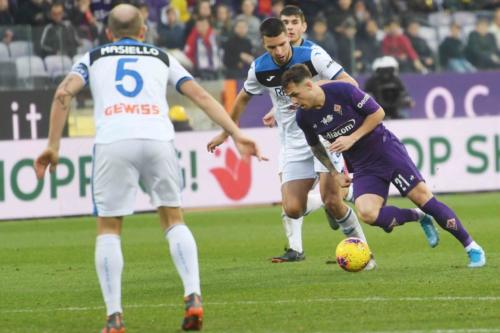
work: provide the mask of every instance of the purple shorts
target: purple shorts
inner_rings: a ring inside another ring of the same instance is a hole
[[[399,191],[402,196],[406,196],[418,183],[424,180],[419,171],[409,156],[407,151],[403,144],[395,137],[388,142],[384,143],[383,152],[378,160],[370,162],[369,166],[354,172],[353,182],[354,190],[354,199],[364,194],[375,194],[380,196],[387,200],[390,185],[391,181]]]

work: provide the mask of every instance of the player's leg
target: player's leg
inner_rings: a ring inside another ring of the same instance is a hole
[[[355,237],[361,239],[367,243],[366,237],[360,224],[355,212],[343,202],[343,197],[345,193],[331,174],[332,173],[320,173],[320,190],[327,214],[334,220],[336,225],[338,225],[346,237]],[[373,257],[365,268],[366,270],[370,270],[376,268],[376,263]]]
[[[97,223],[97,234],[95,253],[95,262],[97,274],[105,304],[108,320],[102,332],[106,333],[114,331],[121,333],[125,330],[122,318],[123,309],[121,303],[121,280],[124,263],[120,238],[123,216],[132,214],[139,175],[133,163],[133,157],[138,155],[140,148],[132,140],[103,145],[96,145],[94,151],[94,158],[92,178],[92,190],[95,212],[98,216]]]
[[[98,235],[96,240],[95,255],[95,264],[99,282],[106,307],[106,311],[108,319],[103,332],[106,333],[114,331],[122,333],[125,330],[122,315],[123,311],[121,301],[121,279],[124,263],[120,237],[123,217],[98,217],[97,224]]]
[[[185,312],[184,320],[182,326],[183,330],[201,330],[203,321],[203,310],[201,300],[201,294],[199,270],[197,246],[194,238],[190,230],[184,222],[180,207],[158,207],[158,214],[159,212],[161,226],[165,233],[165,236],[169,244],[169,248],[172,259],[183,284],[184,290]]]
[[[320,175],[320,192],[328,215],[335,220],[335,223],[341,227],[342,231],[346,237],[357,237],[367,241],[360,226],[356,215],[349,206],[346,205],[343,201],[343,196],[344,194],[341,188],[331,174],[322,172]]]
[[[345,165],[344,160],[342,154],[338,153],[329,153],[331,162],[334,166],[338,172],[345,172]],[[327,208],[323,205],[328,222],[330,226],[333,230],[339,229],[339,226],[334,215],[333,217]],[[341,195],[343,200],[352,202],[353,186],[352,185],[348,188],[341,188]],[[317,174],[329,173],[329,170],[318,160],[314,157],[314,169]]]
[[[486,258],[483,249],[475,242],[462,224],[460,220],[453,210],[445,204],[441,202],[434,196],[425,182],[421,182],[409,192],[407,196],[413,202],[427,214],[431,215],[435,219],[439,226],[451,234],[462,244],[468,255],[470,260],[469,267],[480,267],[486,265]]]
[[[408,222],[414,222],[419,221],[431,247],[435,247],[438,243],[439,239],[437,232],[431,221],[422,212],[417,209],[407,209],[384,205],[387,199],[389,186],[389,178],[383,179],[385,177],[362,173],[356,173],[353,180],[354,186],[355,205],[359,216],[363,221],[371,225],[380,227],[387,232],[391,232],[394,227],[403,225]],[[417,184],[412,184],[412,188]]]
[[[307,206],[307,196],[314,182],[314,178],[310,179],[297,179],[289,180],[288,176],[284,176],[288,178],[283,178],[284,182],[281,189],[282,195],[283,214],[282,218],[289,244],[288,247],[283,255],[272,258],[272,262],[276,263],[300,261],[305,259],[302,243],[302,232],[303,216]]]
[[[358,181],[359,186],[355,183],[355,192],[376,194],[383,198],[385,203],[388,194],[389,182],[392,182],[401,194],[404,197],[421,182],[423,178],[408,154],[403,144],[395,137],[388,139],[384,152],[385,154],[383,162],[378,165],[372,166],[372,170],[366,174],[362,174]],[[432,248],[439,244],[439,236],[431,218],[418,209],[403,209],[393,206],[385,206],[381,208],[376,216],[372,214],[367,217],[367,222],[382,227],[385,231],[390,232],[395,226],[402,225],[408,222],[414,222],[419,221],[429,244]]]
[[[146,162],[141,164],[141,182],[150,196],[152,204],[157,208],[159,214],[161,226],[165,233],[165,237],[169,244],[169,248],[172,259],[183,284],[186,309],[182,330],[200,330],[202,326],[203,308],[202,310],[198,257],[196,242],[189,228],[185,225],[181,209],[181,172],[174,146],[172,142],[163,142],[142,140],[145,141],[143,148],[143,158]]]

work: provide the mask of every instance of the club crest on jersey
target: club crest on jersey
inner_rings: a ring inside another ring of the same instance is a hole
[[[340,114],[338,115],[342,115],[342,109],[341,105],[335,104],[334,105],[333,111],[335,111],[333,112]]]
[[[325,125],[329,125],[328,124],[333,121],[333,115],[330,114],[326,116],[320,121]]]
[[[453,218],[448,220],[447,219],[446,226],[447,229],[458,230],[458,229],[457,225],[456,220],[457,219]]]

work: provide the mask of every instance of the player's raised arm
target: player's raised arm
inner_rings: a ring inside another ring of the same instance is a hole
[[[256,143],[245,135],[242,132],[226,112],[222,105],[215,100],[206,90],[193,80],[188,80],[181,85],[180,90],[183,93],[202,109],[210,118],[224,129],[225,134],[232,136],[240,153],[245,156],[254,155],[260,160],[266,160],[268,159],[262,156]]]
[[[59,155],[60,142],[65,124],[70,110],[72,100],[75,95],[83,89],[85,82],[77,75],[70,73],[66,77],[59,85],[55,93],[51,107],[48,140],[47,148],[38,156],[34,163],[35,172],[38,179],[42,179],[48,166],[50,172],[54,172],[58,163]]]

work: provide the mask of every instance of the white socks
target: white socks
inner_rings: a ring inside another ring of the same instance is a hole
[[[169,228],[166,232],[166,238],[169,243],[170,252],[175,266],[184,286],[184,297],[194,292],[201,296],[197,248],[196,243],[192,234],[188,227],[184,224],[178,224]]]
[[[304,216],[305,216],[323,207],[323,204],[320,193],[314,193],[310,191],[308,194],[307,199],[306,212],[305,210]]]
[[[341,219],[336,221],[340,226],[343,232],[346,237],[356,237],[361,239],[366,242],[366,238],[362,229],[360,225],[357,217],[354,211],[349,207],[347,212],[345,216]]]
[[[282,213],[282,220],[286,235],[288,239],[289,243],[289,248],[290,248],[300,253],[304,252],[303,251],[302,244],[302,231],[303,217],[297,219],[293,219],[289,217]]]
[[[104,234],[98,236],[96,240],[95,257],[95,261],[96,269],[108,316],[117,312],[123,313],[121,302],[121,279],[124,263],[121,247],[120,236],[113,234]],[[171,227],[166,233],[166,237],[169,243],[170,251],[174,263],[183,283],[186,296],[192,293],[196,293],[201,296],[198,262],[197,249],[195,241],[192,234],[186,225],[181,224]]]
[[[96,269],[103,296],[106,306],[108,316],[116,312],[123,312],[121,305],[121,276],[123,269],[124,263],[121,246],[120,236],[113,234],[104,234],[97,237],[96,241],[95,256],[95,261]]]
[[[345,197],[344,196],[344,201],[354,203],[353,186],[352,182],[348,189],[348,191]]]
[[[472,241],[469,245],[465,247],[465,251],[468,252],[472,249],[481,249],[481,247],[474,241]]]

